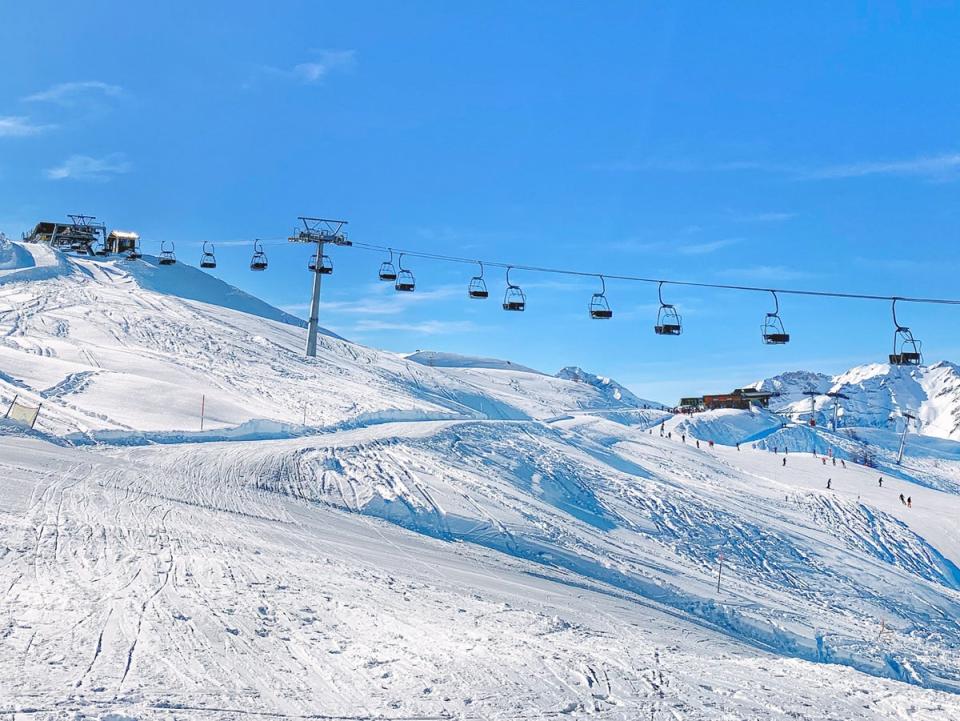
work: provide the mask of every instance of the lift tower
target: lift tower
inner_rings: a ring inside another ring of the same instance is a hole
[[[840,399],[848,400],[850,396],[838,391],[828,392],[826,395],[834,399],[832,429],[836,432],[838,421],[838,412]]]
[[[904,453],[906,436],[910,425],[910,421],[916,420],[916,416],[906,412],[902,414],[905,419],[905,424],[901,435],[897,459],[896,464],[901,465]]]
[[[821,394],[817,391],[811,389],[809,390],[803,391],[803,395],[808,396],[811,402],[811,416],[810,425],[816,425],[816,397]]]
[[[343,229],[348,221],[308,217],[302,216],[298,218],[303,223],[303,228],[296,228],[293,235],[287,239],[291,242],[300,243],[316,243],[315,267],[311,308],[308,325],[308,338],[306,352],[307,357],[316,357],[319,305],[322,274],[319,270],[322,264],[324,243],[329,243],[340,246],[348,246],[353,244],[346,237]]]

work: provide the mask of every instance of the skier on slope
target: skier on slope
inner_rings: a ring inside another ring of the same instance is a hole
[[[879,476],[878,483],[879,487],[882,488],[883,480],[882,475],[880,478]]]
[[[782,466],[785,467],[787,462],[787,460],[785,456],[782,460]]]
[[[903,505],[906,505],[906,503],[904,495],[901,493],[899,497]]]
[[[828,480],[826,486],[827,490],[831,489],[832,478],[828,478]]]
[[[907,504],[908,508],[912,508],[912,499],[913,498],[909,497],[907,499]]]

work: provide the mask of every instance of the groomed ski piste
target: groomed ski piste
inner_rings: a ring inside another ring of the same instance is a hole
[[[960,439],[951,420],[960,398],[954,365],[911,370],[865,366],[821,383],[824,394],[837,382],[858,397],[838,431],[791,422],[766,411],[719,411],[676,417],[609,379],[569,367],[556,376],[504,361],[433,352],[404,357],[324,334],[316,359],[303,358],[303,323],[189,266],[69,257],[42,246],[10,243],[0,247],[0,403],[43,404],[35,430],[0,421],[0,719],[655,719],[960,719]],[[924,408],[904,465],[896,466],[897,419],[868,413],[883,390],[884,402]],[[794,410],[789,374],[763,383],[780,383]],[[875,467],[858,464],[866,448]],[[830,416],[826,396],[816,410]]]

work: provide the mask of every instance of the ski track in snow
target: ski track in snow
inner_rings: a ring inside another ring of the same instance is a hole
[[[855,452],[857,441],[828,431],[779,431],[763,416],[720,414],[668,421],[673,440],[655,431],[664,416],[609,380],[570,368],[561,379],[489,359],[420,353],[420,363],[323,335],[317,360],[301,358],[303,332],[248,295],[223,300],[267,318],[205,303],[222,291],[194,271],[64,259],[41,248],[29,248],[33,261],[0,268],[0,401],[17,395],[45,406],[36,432],[0,424],[0,718],[128,718],[533,719],[960,719],[960,496],[960,465],[947,441],[931,440],[909,466],[877,486],[877,469],[826,467],[806,450]],[[880,462],[889,463],[887,429],[874,428]],[[694,446],[696,437],[743,442],[742,448]],[[202,392],[208,405],[205,432],[199,434],[197,399]],[[791,449],[787,465],[768,449],[776,443]],[[896,501],[902,491],[914,498],[912,510]],[[723,575],[717,593],[717,560],[723,554]],[[193,301],[175,296],[188,283]]]

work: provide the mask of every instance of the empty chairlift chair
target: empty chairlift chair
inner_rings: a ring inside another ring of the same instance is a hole
[[[892,304],[892,311],[895,328],[893,350],[889,357],[890,365],[905,365],[918,366],[922,364],[921,341],[914,338],[909,328],[899,324],[896,314],[896,297]]]
[[[605,295],[605,279],[601,274],[600,278],[602,286],[601,292],[592,295],[589,305],[589,311],[591,319],[611,319],[613,316],[613,312]]]
[[[166,247],[166,242],[161,241],[161,252],[158,258],[159,265],[172,265],[176,263],[176,257],[174,251],[174,244],[170,242],[170,249]]]
[[[790,335],[786,333],[781,319],[779,315],[779,305],[777,296],[775,292],[771,290],[775,301],[775,311],[767,313],[761,326],[763,343],[768,344],[779,345],[788,343],[790,339]]]
[[[390,255],[390,259],[382,263],[379,270],[379,280],[387,282],[395,282],[397,279],[397,272],[393,262],[393,253],[392,249],[389,249]]]
[[[480,274],[471,278],[468,287],[468,297],[472,299],[486,299],[490,296],[483,277],[483,263],[478,261],[480,268]]]
[[[525,294],[521,288],[510,281],[510,268],[508,267],[506,273],[507,284],[502,305],[503,310],[521,312],[525,310],[526,298]]]
[[[410,270],[403,268],[402,263],[403,253],[398,257],[398,271],[394,287],[396,291],[407,292],[413,292],[415,289],[415,278]]]
[[[259,239],[255,239],[254,252],[250,264],[250,270],[255,271],[263,271],[267,269],[268,265],[268,261]]]
[[[322,275],[330,275],[333,271],[333,266],[331,258],[325,254],[320,257],[320,262],[318,266],[315,256],[311,257],[308,264],[308,269],[312,272],[316,272]]]
[[[214,254],[214,246],[210,243],[210,251],[207,250],[208,241],[204,241],[203,246],[203,250],[200,265],[200,269],[212,269],[216,268],[216,262]]]
[[[139,239],[137,239],[127,254],[126,259],[131,261],[136,260],[142,258],[142,254],[139,245]]]
[[[674,305],[664,303],[662,296],[662,287],[665,282],[661,281],[658,287],[658,294],[660,305],[658,312],[657,322],[655,326],[655,333],[659,335],[665,335],[676,336],[681,334],[682,330],[682,325],[681,318]]]

